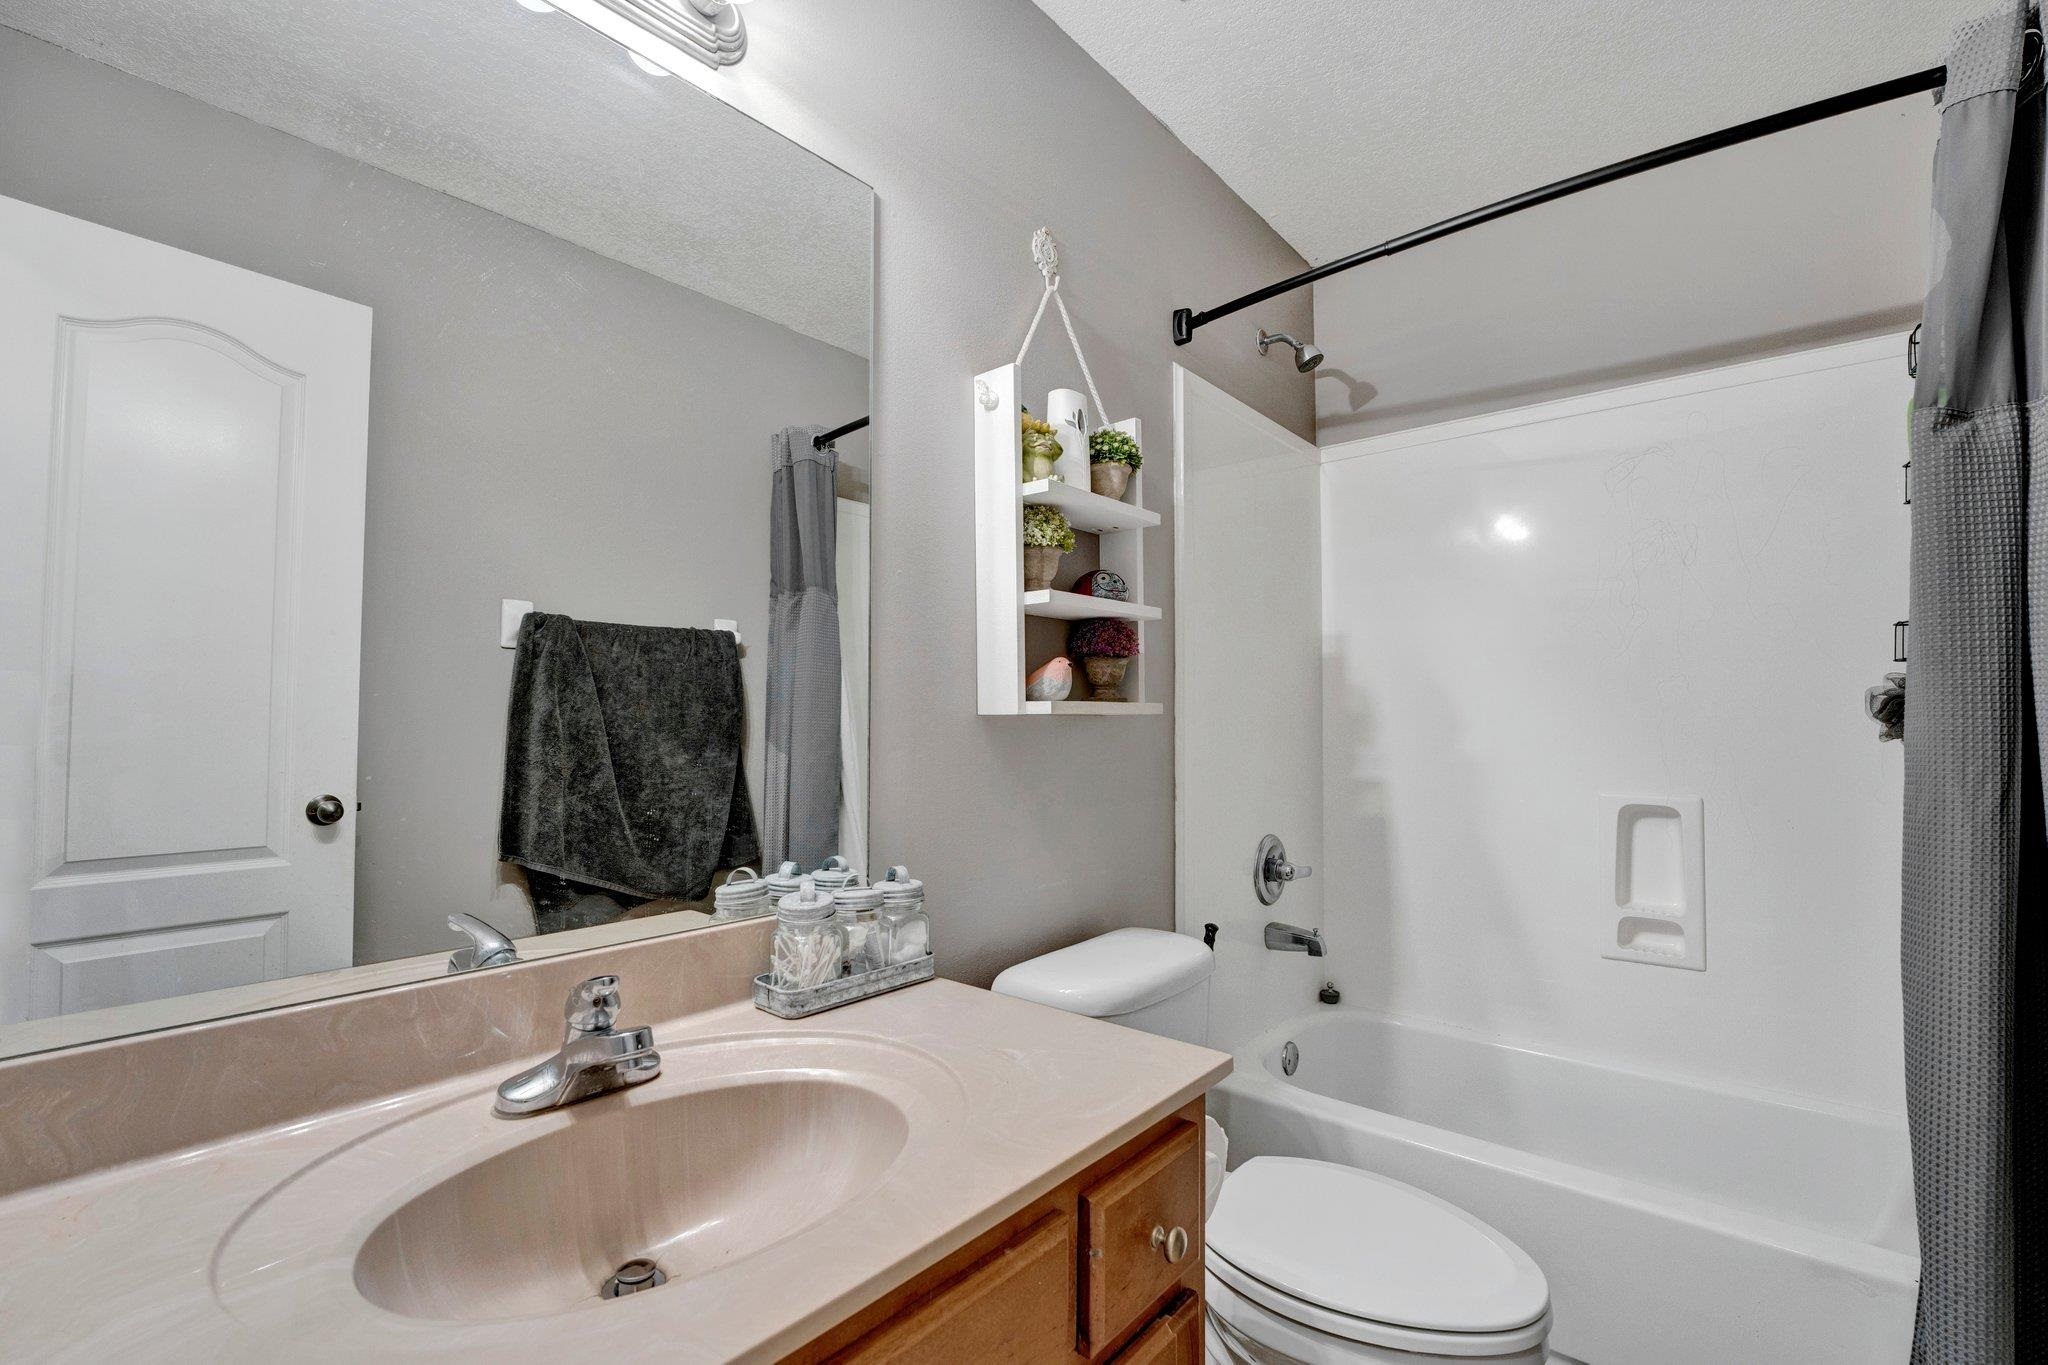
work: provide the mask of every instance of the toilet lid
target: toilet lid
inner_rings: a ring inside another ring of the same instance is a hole
[[[1547,1283],[1536,1264],[1509,1240],[1471,1215],[1414,1187],[1358,1169],[1320,1161],[1259,1156],[1229,1175],[1204,1232],[1208,1249],[1250,1277],[1296,1298],[1345,1316],[1436,1332],[1506,1332],[1532,1324],[1548,1311]]]

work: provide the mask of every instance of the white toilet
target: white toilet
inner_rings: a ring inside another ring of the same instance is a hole
[[[1433,1357],[1465,1361],[1541,1365],[1550,1318],[1547,1282],[1536,1264],[1507,1238],[1464,1211],[1413,1187],[1351,1167],[1320,1161],[1258,1155],[1221,1179],[1220,1162],[1212,1161],[1207,1223],[1208,1360],[1217,1364],[1302,1362],[1315,1365],[1391,1362],[1408,1365]],[[996,992],[1194,1043],[1206,1042],[1211,951],[1194,938],[1158,930],[1125,928],[1017,965],[995,979]],[[1212,1156],[1223,1146],[1212,1120]]]

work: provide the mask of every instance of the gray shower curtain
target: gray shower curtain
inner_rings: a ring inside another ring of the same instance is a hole
[[[813,439],[823,427],[787,428],[772,438],[771,564],[764,828],[765,861],[772,867],[789,858],[808,871],[838,851],[841,765],[841,658],[836,571],[836,449],[814,450]]]
[[[2042,840],[2040,719],[2048,692],[2048,311],[2043,205],[2043,110],[2037,75],[2021,94],[2030,11],[2009,8],[1958,26],[1950,49],[1935,167],[1932,261],[1912,415],[1913,480],[1910,657],[1907,681],[1902,949],[1908,1105],[1923,1265],[1913,1362],[2001,1365],[2047,1352],[2039,1218],[2044,1123],[2040,920],[2048,908],[2048,866]]]

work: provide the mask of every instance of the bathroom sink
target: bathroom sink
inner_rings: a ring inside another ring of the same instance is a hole
[[[907,1158],[958,1114],[962,1091],[950,1069],[917,1048],[826,1034],[778,1033],[663,1046],[663,1075],[643,1085],[530,1118],[504,1119],[491,1114],[491,1090],[469,1082],[455,1098],[426,1097],[394,1118],[313,1159],[248,1210],[221,1242],[214,1261],[215,1296],[236,1316],[252,1323],[317,1303],[443,1323],[501,1323],[574,1311],[623,1311],[602,1291],[628,1261],[653,1260],[664,1282],[631,1297],[650,1300],[718,1293],[719,1275],[797,1238],[902,1179]]]
[[[696,1277],[800,1231],[867,1192],[901,1149],[908,1129],[903,1113],[874,1091],[833,1079],[784,1078],[731,1084],[645,1103],[589,1103],[573,1114],[576,1121],[465,1168],[409,1200],[378,1224],[355,1258],[354,1283],[371,1303],[405,1316],[451,1320],[495,1319],[551,1313],[594,1301],[603,1283],[628,1260],[651,1258],[670,1282]]]

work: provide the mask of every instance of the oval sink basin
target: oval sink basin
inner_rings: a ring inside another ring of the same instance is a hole
[[[632,1104],[590,1102],[572,1111],[577,1121],[485,1159],[417,1195],[378,1224],[355,1256],[354,1281],[365,1299],[410,1318],[489,1320],[553,1313],[598,1299],[601,1286],[625,1261],[653,1259],[670,1281],[692,1278],[795,1234],[869,1191],[903,1147],[908,1127],[903,1113],[877,1092],[835,1080],[786,1077],[734,1084]]]
[[[506,1120],[491,1113],[491,1085],[479,1079],[362,1115],[346,1127],[307,1131],[306,1163],[249,1207],[216,1247],[211,1279],[219,1303],[251,1326],[347,1321],[360,1340],[402,1340],[428,1322],[469,1324],[478,1341],[522,1341],[518,1321],[567,1312],[634,1313],[633,1305],[665,1303],[687,1317],[754,1276],[751,1258],[783,1256],[792,1240],[840,1215],[859,1219],[871,1198],[897,1198],[921,1159],[950,1132],[965,1093],[953,1071],[928,1053],[898,1043],[823,1033],[781,1031],[663,1042],[663,1074],[643,1085],[530,1117]],[[626,1262],[652,1258],[667,1282],[611,1303],[601,1288]]]

